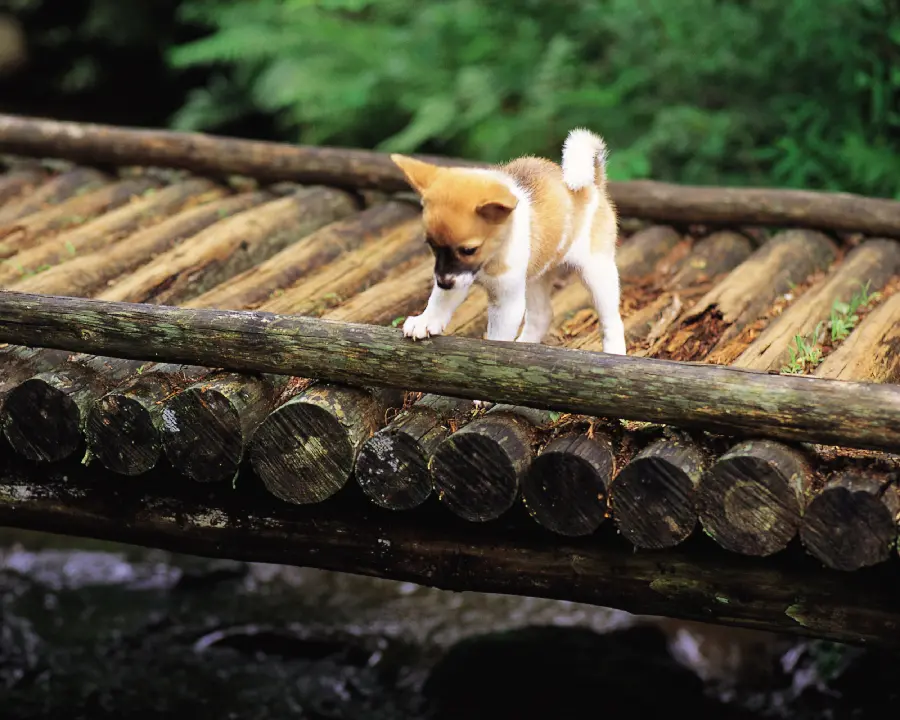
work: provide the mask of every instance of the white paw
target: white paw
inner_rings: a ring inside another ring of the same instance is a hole
[[[626,347],[624,335],[617,335],[613,337],[604,337],[603,344],[603,351],[609,354],[626,355]]]
[[[474,400],[473,403],[474,407],[479,410],[483,409],[487,409],[493,405],[493,403],[489,401],[479,400]]]
[[[404,321],[403,328],[404,336],[416,339],[421,339],[435,335],[440,335],[444,329],[444,324],[435,319],[424,314],[417,316],[410,316]]]

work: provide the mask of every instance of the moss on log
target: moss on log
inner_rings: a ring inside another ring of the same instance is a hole
[[[384,425],[387,408],[401,404],[403,396],[393,391],[378,390],[374,391],[326,384],[319,384],[290,399],[268,415],[256,431],[251,442],[250,457],[254,471],[271,494],[288,503],[303,505],[322,502],[343,488],[352,473],[357,454],[364,441]]]
[[[543,527],[559,535],[574,537],[591,535],[609,515],[607,491],[615,469],[615,461],[610,437],[598,432],[591,437],[578,433],[571,433],[550,441],[532,462],[521,482],[521,495],[530,515]]]
[[[707,355],[708,362],[724,349],[747,326],[762,317],[776,299],[817,271],[825,269],[835,257],[836,245],[822,233],[803,230],[790,230],[775,235],[738,266],[681,316],[670,333],[651,347],[649,353],[658,357],[691,360]]]
[[[24,292],[88,297],[96,294],[120,278],[213,225],[272,198],[267,192],[250,192],[220,199],[212,199],[218,192],[210,191],[201,205],[183,211],[149,228],[141,230],[109,247],[105,247],[69,260],[63,264],[14,283],[10,288]]]
[[[531,463],[537,429],[550,424],[555,416],[547,411],[497,404],[482,417],[469,423],[442,441],[431,456],[430,465],[434,488],[439,500],[453,513],[471,522],[483,522],[498,518],[511,508],[518,497],[521,479]]]
[[[61,257],[51,249],[59,250],[59,246],[53,241],[53,235],[80,226],[97,215],[119,208],[149,190],[156,190],[160,184],[157,180],[148,177],[124,180],[102,187],[92,192],[76,196],[65,202],[24,218],[13,227],[3,231],[4,236],[0,245],[0,258],[7,259],[0,267],[0,283],[9,284],[29,274],[39,272]]]
[[[869,240],[852,250],[840,266],[830,275],[808,290],[767,327],[764,332],[734,361],[735,366],[767,371],[779,371],[790,361],[789,350],[796,336],[808,337],[815,332],[818,325],[827,321],[836,301],[847,302],[866,285],[871,292],[879,291],[900,269],[900,245],[897,241],[884,239]]]
[[[637,547],[647,549],[662,549],[675,546],[688,538],[697,524],[696,491],[700,479],[710,460],[704,450],[686,437],[671,437],[657,440],[637,454],[618,474],[608,486],[615,523],[621,534]]]
[[[270,201],[220,222],[140,268],[97,296],[104,300],[179,304],[225,281],[267,259],[292,243],[299,242],[318,229],[355,211],[356,205],[351,196],[338,190],[316,187],[303,189],[292,195]]]
[[[69,261],[86,252],[106,249],[140,229],[152,225],[209,193],[216,193],[216,186],[206,179],[190,179],[159,189],[152,187],[129,202],[73,229],[46,240],[26,251],[17,254],[12,261],[27,270],[65,265]],[[0,246],[0,256],[5,251]]]
[[[386,154],[360,150],[309,147],[160,130],[132,129],[0,114],[0,151],[25,155],[62,158],[74,161],[181,168],[205,175],[244,175],[271,182],[287,180],[344,187],[398,191],[409,190],[403,175]],[[848,194],[760,188],[721,188],[673,185],[654,181],[609,182],[611,195],[621,215],[652,219],[662,223],[724,225],[753,225],[814,228],[895,237],[900,236],[900,203]],[[471,161],[420,156],[437,164],[484,166]]]
[[[900,383],[900,293],[895,293],[868,314],[834,352],[828,355],[815,371],[815,375],[822,378],[846,381],[885,383]]]
[[[217,373],[206,377],[174,395],[163,411],[164,423],[163,444],[166,455],[174,467],[183,474],[197,482],[217,482],[235,479],[254,433],[271,410],[275,399],[275,386],[265,378],[229,373]]]
[[[268,505],[250,491],[215,485],[173,488],[161,472],[146,483],[126,484],[102,470],[82,468],[75,462],[60,468],[5,468],[0,479],[0,525],[130,543],[197,555],[247,561],[295,565],[375,576],[450,590],[546,597],[620,609],[634,614],[671,617],[877,646],[900,647],[900,594],[895,567],[884,565],[860,573],[849,583],[846,576],[820,567],[812,558],[747,558],[726,553],[708,544],[656,552],[635,552],[632,546],[613,537],[600,542],[579,542],[553,537],[536,538],[531,530],[503,527],[474,528],[439,516],[423,522],[417,513],[392,513],[372,507],[361,512],[337,502],[306,509]]]
[[[779,443],[766,440],[750,440],[738,444],[718,459],[701,480],[697,498],[700,520],[707,534],[721,546],[732,552],[755,556],[768,556],[785,549],[798,532],[813,477],[808,459],[799,451]]]
[[[26,217],[42,211],[49,206],[58,205],[79,194],[87,193],[100,188],[113,181],[111,177],[94,169],[79,167],[60,174],[50,179],[32,193],[5,204],[0,210],[0,227],[9,226]]]
[[[462,424],[472,412],[472,402],[430,395],[422,398],[363,443],[356,461],[355,477],[366,496],[378,506],[393,510],[407,510],[421,505],[432,493],[433,486],[429,462],[432,455],[458,424]]]
[[[400,329],[351,324],[264,313],[175,308],[0,291],[0,341],[133,358],[217,367],[238,372],[259,372],[315,378],[331,382],[421,391],[598,417],[612,417],[700,428],[723,434],[752,434],[799,441],[894,451],[900,447],[900,388],[888,385],[838,382],[808,377],[770,375],[732,368],[579,351],[526,343],[506,343],[454,337],[438,337],[416,342],[403,337]]]
[[[151,471],[163,453],[162,432],[167,421],[164,400],[196,378],[208,373],[209,369],[185,365],[154,364],[140,367],[141,372],[130,377],[98,398],[96,402],[90,403],[84,429],[84,434],[88,452],[106,468],[120,475],[135,476]]]
[[[800,538],[807,551],[829,568],[845,571],[852,571],[887,561],[896,546],[898,529],[897,524],[900,513],[900,490],[896,483],[897,475],[866,473],[857,470],[842,471],[830,478],[821,490],[813,495],[805,510],[800,528]]]
[[[419,211],[408,203],[392,202],[374,206],[350,217],[339,219],[317,230],[301,242],[290,245],[263,263],[251,268],[186,303],[187,307],[212,307],[226,309],[244,309],[255,308],[270,300],[275,293],[281,293],[287,288],[305,284],[310,273],[362,247],[366,247],[369,254],[375,261],[379,257],[379,242],[398,226],[418,215]]]

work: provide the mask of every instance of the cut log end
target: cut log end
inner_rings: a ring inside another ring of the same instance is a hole
[[[811,501],[806,509],[800,529],[800,538],[807,551],[829,568],[844,571],[852,571],[884,562],[889,558],[897,541],[897,514],[900,509],[900,496],[890,481],[860,475],[853,471],[843,473],[831,479]]]
[[[223,393],[214,388],[191,387],[178,394],[168,402],[164,411],[164,423],[163,444],[166,455],[173,466],[186,476],[198,482],[217,482],[233,478],[238,471],[242,459],[245,440],[238,411]]]
[[[160,437],[150,410],[139,398],[132,397],[125,393],[111,392],[100,399],[89,411],[85,433],[88,446],[93,454],[104,467],[119,474],[130,476],[140,475],[152,469],[159,460],[161,449]]]
[[[53,462],[61,460],[75,453],[82,446],[81,423],[81,411],[72,397],[47,379],[34,377],[23,382],[8,393],[2,412],[2,424],[4,434],[13,449],[22,456],[34,462]]]
[[[698,492],[698,507],[700,519],[705,531],[722,547],[733,552],[754,556],[769,556],[786,548],[799,530],[804,493],[811,480],[811,472],[800,453],[780,444],[770,441],[749,441],[736,446],[720,458],[702,478]]]
[[[637,547],[648,549],[661,549],[676,546],[688,538],[697,524],[697,513],[695,505],[695,490],[707,460],[701,450],[688,441],[663,439],[652,444],[637,455],[616,477],[610,485],[611,502],[617,527],[624,536]]]
[[[531,442],[527,432],[521,423],[505,418],[501,421],[487,417],[472,423],[449,437],[438,446],[430,461],[434,487],[439,499],[455,514],[469,521],[482,522],[498,518],[512,507],[518,494],[519,480],[531,458]]]
[[[614,470],[614,457],[610,441],[604,437],[589,438],[580,434],[554,439],[533,462],[522,480],[522,498],[531,515],[540,525],[557,534],[574,537],[592,534],[608,516],[607,489]]]
[[[364,444],[357,459],[355,474],[358,483],[367,497],[380,507],[396,510],[407,510],[420,506],[432,493],[432,481],[428,466],[429,459],[420,442],[406,431],[394,429],[384,429]]]

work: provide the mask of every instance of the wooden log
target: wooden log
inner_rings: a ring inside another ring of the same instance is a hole
[[[815,371],[815,375],[821,378],[849,381],[888,383],[900,383],[900,293],[895,293],[868,314],[834,352],[828,355]]]
[[[350,217],[340,219],[317,230],[303,241],[290,245],[261,264],[255,266],[185,303],[186,307],[204,307],[228,309],[246,309],[259,307],[276,293],[304,282],[308,273],[364,246],[375,259],[379,253],[373,250],[373,243],[378,243],[396,227],[419,214],[411,204],[394,202],[374,206]]]
[[[12,284],[9,288],[24,292],[90,297],[120,278],[218,222],[272,199],[272,195],[266,192],[250,192],[203,203],[196,207],[186,210],[149,228],[141,230],[111,247],[101,249],[70,260],[64,264]]]
[[[356,461],[355,478],[365,494],[378,506],[393,510],[407,510],[421,505],[432,493],[433,486],[429,462],[432,455],[458,424],[462,424],[472,412],[472,404],[466,401],[430,395],[422,398],[363,443]]]
[[[594,533],[609,515],[607,490],[615,470],[615,460],[610,439],[606,434],[596,433],[591,437],[578,433],[570,433],[549,442],[533,461],[522,479],[521,490],[523,500],[531,516],[542,526],[556,534],[572,537],[586,536]]]
[[[66,459],[84,447],[83,429],[87,413],[94,400],[115,384],[147,364],[140,361],[122,361],[117,359],[89,356],[79,361],[69,360],[57,368],[32,375],[9,390],[0,414],[3,432],[14,451],[33,462],[56,462]]]
[[[251,442],[250,457],[253,469],[271,494],[288,503],[303,505],[322,502],[343,488],[351,475],[356,457],[362,443],[383,426],[388,408],[402,404],[402,394],[388,390],[369,390],[325,384],[318,384],[287,401],[268,415],[256,431]]]
[[[61,204],[22,219],[12,228],[7,227],[0,248],[0,257],[7,260],[0,268],[0,282],[8,283],[28,274],[41,271],[50,265],[42,254],[43,243],[55,234],[81,225],[91,218],[122,206],[149,190],[159,188],[159,182],[149,177],[125,180],[102,187],[92,192],[77,196]]]
[[[0,210],[0,227],[12,225],[22,218],[37,213],[48,206],[57,205],[79,194],[91,192],[113,181],[111,177],[92,168],[78,167],[53,177],[33,192],[6,204]]]
[[[510,509],[518,497],[521,478],[528,469],[534,454],[533,446],[537,428],[549,425],[555,416],[550,412],[528,408],[497,404],[482,417],[466,425],[442,441],[431,455],[430,466],[434,488],[438,498],[451,512],[471,522],[484,522],[498,518]]]
[[[897,524],[900,513],[900,490],[896,484],[896,475],[862,473],[858,469],[838,473],[829,479],[822,489],[814,495],[806,507],[800,527],[800,538],[807,551],[829,568],[844,571],[852,571],[887,561],[896,546],[898,529]]]
[[[675,290],[681,290],[712,281],[724,273],[729,272],[746,260],[753,251],[753,244],[746,235],[728,230],[715,232],[697,241],[692,248],[691,253],[673,268],[673,276],[665,282],[666,287]]]
[[[725,367],[586,352],[527,343],[508,343],[444,336],[412,343],[397,329],[262,313],[178,308],[0,291],[0,341],[139,359],[202,365],[232,370],[317,378],[324,381],[428,392],[590,416],[611,417],[700,428],[722,434],[754,434],[790,440],[897,452],[900,447],[900,388],[889,385],[840,382],[800,376],[779,376]]]
[[[155,191],[148,192],[92,221],[86,222],[74,229],[57,235],[25,250],[15,247],[15,242],[0,243],[0,255],[17,253],[10,263],[28,271],[61,265],[83,253],[107,248],[142,227],[148,227],[165,217],[210,193],[214,196],[222,192],[211,182],[204,179],[190,179]],[[4,279],[0,269],[0,281]],[[94,192],[89,198],[98,195]],[[20,234],[18,238],[27,237]]]
[[[342,300],[384,279],[393,268],[432,255],[425,244],[420,220],[416,217],[394,228],[384,236],[376,249],[367,244],[341,257],[334,262],[318,269],[302,283],[278,295],[261,306],[260,310],[276,313],[318,316],[335,306]]]
[[[407,270],[393,277],[388,278],[356,295],[323,315],[324,319],[345,322],[353,322],[365,312],[369,318],[367,322],[379,325],[386,325],[417,312],[427,300],[434,283],[434,260],[430,257],[426,257],[412,264]]]
[[[33,191],[46,178],[46,174],[38,168],[32,167],[12,170],[0,177],[0,212],[3,209],[3,205]]]
[[[197,482],[216,482],[235,479],[253,435],[270,411],[275,399],[275,387],[263,378],[231,373],[222,373],[202,379],[180,392],[176,391],[171,399],[165,403],[163,445],[166,455],[174,467],[183,474]]]
[[[0,115],[0,151],[33,156],[51,156],[76,161],[181,168],[203,175],[245,175],[271,182],[286,180],[343,187],[399,191],[409,190],[405,178],[387,155],[370,151],[309,147],[158,130],[128,129],[102,125],[61,122],[48,119]],[[848,194],[761,188],[720,188],[674,185],[653,181],[609,182],[610,193],[621,216],[652,219],[662,223],[749,226],[802,227],[893,237],[900,237],[900,202]],[[482,163],[448,158],[418,157],[442,165],[486,166]]]
[[[318,229],[355,211],[356,206],[351,196],[338,190],[317,187],[304,189],[293,195],[271,201],[218,223],[140,268],[101,293],[97,297],[104,300],[179,304],[225,281],[267,259],[289,245],[302,240]]]
[[[696,490],[701,477],[710,460],[704,450],[686,436],[678,436],[659,439],[638,453],[617,475],[609,485],[609,495],[615,523],[620,532],[635,546],[644,549],[660,549],[669,548],[681,543],[691,535],[697,523]]]
[[[776,298],[789,291],[792,286],[803,281],[816,271],[825,269],[834,258],[836,250],[834,243],[825,236],[814,231],[792,230],[775,235],[682,315],[673,330],[650,348],[649,353],[665,359],[694,360],[704,356],[710,357],[724,349],[748,325],[762,316]]]
[[[290,565],[375,576],[449,590],[543,597],[615,608],[635,614],[687,619],[873,646],[900,647],[900,596],[895,567],[884,565],[857,574],[850,583],[845,575],[819,567],[811,558],[745,558],[701,546],[650,553],[637,551],[612,537],[609,542],[574,542],[561,538],[535,538],[533,532],[510,527],[482,527],[479,532],[450,518],[433,517],[424,523],[418,513],[361,512],[340,503],[326,503],[310,512],[288,507],[269,507],[252,495],[228,487],[208,486],[201,492],[171,492],[162,476],[149,483],[124,484],[104,471],[79,467],[76,462],[61,468],[23,467],[4,470],[0,482],[0,525],[120,542],[201,556]]]
[[[872,292],[879,291],[900,269],[900,243],[892,240],[874,239],[865,242],[850,252],[842,264],[829,276],[807,291],[765,329],[762,334],[733,362],[735,366],[767,371],[778,371],[790,361],[789,350],[796,336],[809,337],[820,323],[827,323],[835,301],[848,302],[863,286],[868,286]]]
[[[162,434],[166,423],[171,421],[166,411],[165,399],[197,378],[209,373],[207,368],[185,365],[154,364],[140,366],[141,372],[131,376],[99,397],[95,403],[87,402],[87,416],[84,423],[84,437],[89,455],[95,458],[107,469],[121,475],[134,476],[143,474],[155,467],[163,452]]]
[[[662,262],[682,239],[681,235],[672,228],[667,226],[655,225],[640,231],[630,237],[617,249],[616,260],[620,275],[624,279],[643,277],[654,273]]]
[[[0,413],[6,400],[8,393],[20,383],[35,374],[47,371],[64,362],[69,355],[68,351],[60,350],[44,350],[8,345],[0,349]]]
[[[809,461],[797,450],[770,440],[749,440],[738,444],[718,459],[700,481],[697,500],[701,523],[706,533],[722,547],[733,552],[753,556],[768,556],[785,549],[798,532],[813,477]]]

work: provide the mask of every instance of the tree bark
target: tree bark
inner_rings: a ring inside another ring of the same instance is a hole
[[[39,168],[34,167],[11,170],[0,176],[0,213],[6,204],[17,200],[23,195],[32,193],[40,184],[46,180],[46,173]]]
[[[769,440],[752,440],[740,443],[717,460],[701,480],[697,499],[701,522],[707,534],[722,547],[733,552],[754,556],[769,556],[786,548],[798,532],[813,478],[809,462],[799,451]]]
[[[723,274],[731,271],[736,267],[747,260],[754,250],[753,244],[747,236],[734,231],[719,231],[697,241],[694,245],[690,254],[674,268],[674,273],[671,279],[665,281],[666,287],[672,290],[681,290],[713,281]]]
[[[355,476],[364,493],[378,506],[393,510],[407,510],[421,505],[432,493],[433,486],[429,462],[435,451],[457,426],[465,422],[472,411],[472,404],[467,401],[431,395],[422,398],[363,443],[356,461]]]
[[[434,488],[439,500],[453,513],[471,522],[483,522],[498,518],[510,509],[518,496],[520,479],[527,470],[533,457],[533,447],[537,428],[551,423],[553,415],[549,412],[526,408],[496,405],[485,416],[471,422],[445,439],[435,450],[429,463],[431,470]]]
[[[98,295],[100,299],[116,301],[146,302],[179,304],[198,295],[271,257],[289,245],[300,241],[327,224],[353,213],[357,207],[352,198],[341,191],[324,188],[306,188],[290,196],[271,201],[212,226],[186,243],[158,257]]]
[[[157,256],[167,252],[189,238],[237,213],[248,210],[274,197],[267,192],[249,192],[203,203],[197,207],[183,211],[157,225],[140,231],[113,245],[70,260],[65,263],[13,284],[10,288],[23,292],[90,297]]]
[[[251,443],[250,456],[254,471],[272,495],[288,503],[303,505],[322,502],[343,488],[352,473],[356,456],[363,443],[383,425],[387,409],[402,403],[401,394],[386,390],[369,390],[325,384],[319,384],[292,398],[268,415],[255,433]]]
[[[814,373],[820,378],[860,382],[889,383],[900,383],[900,291],[885,300],[862,320],[859,324],[834,352],[828,355]]]
[[[340,303],[344,299],[379,282],[398,266],[431,255],[423,240],[421,222],[417,216],[394,227],[377,241],[377,246],[369,242],[337,259],[332,263],[317,269],[301,283],[287,290],[260,306],[260,310],[276,313],[319,316]]]
[[[198,482],[218,482],[235,479],[253,434],[271,411],[275,400],[276,388],[266,378],[226,373],[218,373],[204,378],[180,392],[176,389],[173,398],[165,403],[164,418],[163,445],[166,455],[174,467],[184,475]]]
[[[434,284],[434,258],[425,257],[397,276],[389,278],[365,290],[324,314],[323,319],[345,322],[360,322],[356,319],[367,314],[369,323],[379,325],[388,325],[400,318],[404,318],[421,310],[425,304]]]
[[[188,309],[25,294],[0,290],[0,341],[140,359],[218,367],[238,372],[260,372],[316,378],[324,381],[428,392],[593,416],[612,417],[701,428],[722,434],[762,434],[773,438],[894,451],[900,448],[900,388],[887,385],[838,382],[808,377],[776,376],[732,368],[585,352],[527,343],[509,343],[440,336],[416,342],[403,337],[399,329],[337,323],[315,319],[264,313]]]
[[[131,129],[0,114],[0,150],[11,153],[46,157],[50,156],[84,162],[183,168],[202,175],[245,175],[269,182],[288,180],[350,188],[395,191],[409,190],[400,169],[391,162],[388,155],[369,151],[310,147],[159,130]],[[802,227],[894,237],[900,236],[900,203],[848,194],[761,188],[724,188],[681,186],[652,181],[609,182],[609,191],[621,215],[652,219],[662,223]],[[486,166],[473,161],[418,156],[441,165]]]
[[[529,513],[540,525],[554,533],[571,537],[586,536],[594,533],[609,515],[607,490],[613,475],[615,463],[611,440],[604,434],[596,434],[591,437],[582,434],[571,433],[550,441],[533,461],[522,479],[521,488],[523,501]]]
[[[0,243],[0,258],[7,259],[0,267],[0,282],[8,284],[30,274],[40,272],[59,259],[58,254],[44,250],[45,246],[59,250],[51,236],[80,226],[98,215],[117,209],[148,191],[158,189],[161,183],[151,178],[135,178],[114,183],[85,194],[76,196],[61,204],[23,218],[13,226],[0,231],[3,237]]]
[[[99,460],[104,467],[120,475],[135,476],[148,472],[155,467],[163,452],[162,435],[166,423],[170,421],[166,411],[166,400],[193,380],[210,372],[208,368],[186,365],[155,364],[141,367],[141,372],[126,379],[116,387],[103,394],[89,406],[84,432],[88,453]]]
[[[682,240],[682,236],[672,228],[667,226],[651,226],[632,235],[617,249],[616,258],[617,267],[622,278],[641,278],[655,273],[659,265]]]
[[[818,270],[824,270],[834,258],[836,250],[835,244],[822,234],[810,231],[795,230],[780,233],[769,240],[682,315],[673,330],[650,349],[649,354],[668,359],[693,360],[706,356],[709,361],[738,335],[746,326],[762,317],[773,301]]]
[[[73,462],[61,468],[18,467],[4,471],[0,480],[0,525],[122,542],[209,557],[302,566],[374,576],[451,590],[545,597],[615,608],[636,614],[679,618],[877,646],[900,647],[900,589],[896,581],[896,568],[885,565],[857,574],[850,583],[845,575],[821,568],[810,558],[772,558],[766,561],[715,552],[705,545],[658,552],[635,552],[633,547],[613,537],[600,542],[576,542],[554,537],[536,538],[530,530],[506,527],[473,529],[450,518],[434,517],[424,522],[418,513],[391,513],[374,508],[359,512],[340,503],[317,506],[313,512],[266,504],[247,489],[213,486],[189,487],[167,484],[163,474],[147,483],[125,484],[101,470],[84,468]]]
[[[399,226],[419,214],[410,204],[396,202],[377,205],[352,216],[337,220],[319,229],[301,242],[290,245],[263,263],[247,269],[243,273],[189,301],[186,307],[212,307],[224,309],[246,309],[259,307],[288,288],[305,284],[309,274],[365,246],[371,257],[378,259],[378,253],[371,248],[379,246],[385,235],[390,235]]]
[[[68,357],[70,353],[63,350],[47,350],[27,348],[19,346],[8,345],[0,349],[0,366],[3,370],[0,374],[0,414],[9,392],[19,384],[35,374],[47,371],[64,362]]]
[[[222,190],[206,179],[191,179],[162,188],[148,188],[141,197],[135,197],[125,204],[75,228],[45,240],[25,251],[19,252],[12,261],[24,269],[31,269],[46,267],[63,266],[82,253],[106,249],[124,239],[142,227],[149,227],[204,196],[221,194]]]
[[[844,571],[852,571],[887,561],[896,546],[898,529],[897,524],[900,513],[900,490],[896,484],[898,476],[865,474],[851,470],[840,473],[831,478],[819,492],[815,493],[806,508],[800,528],[800,538],[807,551],[829,568]]]
[[[0,228],[13,225],[18,221],[26,217],[37,213],[50,206],[58,205],[78,195],[96,190],[113,181],[110,176],[91,168],[75,168],[50,179],[33,192],[5,204],[0,210]]]
[[[707,454],[686,436],[658,440],[637,454],[610,483],[609,490],[614,520],[620,532],[637,547],[647,549],[661,549],[673,547],[689,537],[697,524],[696,489],[709,460]]]
[[[879,291],[900,269],[900,244],[892,240],[873,239],[865,242],[852,251],[840,266],[829,276],[807,291],[768,326],[765,330],[734,362],[735,366],[764,371],[780,371],[790,360],[789,350],[796,335],[809,337],[819,324],[828,320],[835,301],[849,302],[855,293],[868,283],[870,291]]]

